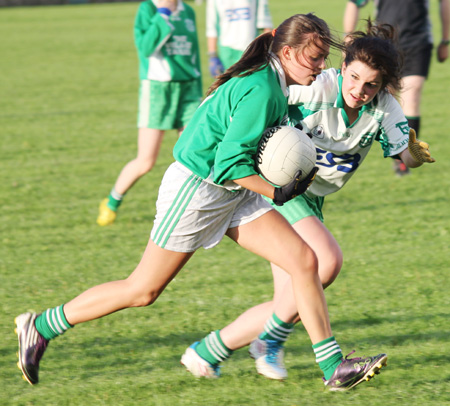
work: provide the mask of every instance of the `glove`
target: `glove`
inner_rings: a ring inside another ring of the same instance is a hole
[[[215,56],[213,56],[209,58],[209,67],[210,73],[212,77],[216,77],[223,73],[224,71],[224,67],[219,57]]]
[[[420,163],[428,162],[429,163],[435,162],[435,159],[431,157],[429,150],[429,145],[425,142],[420,141],[416,137],[416,133],[414,129],[410,129],[409,133],[409,137],[408,148],[410,153],[414,160]]]
[[[299,169],[294,178],[291,182],[284,186],[279,188],[275,188],[274,197],[273,202],[278,206],[282,206],[286,202],[305,192],[313,181],[319,168],[314,167],[304,180],[300,181],[300,178],[302,173]]]
[[[303,131],[303,127],[302,124],[299,123],[294,126],[294,127],[302,131]],[[305,132],[307,136],[308,134],[308,136],[311,140],[313,136],[311,133],[307,132]]]

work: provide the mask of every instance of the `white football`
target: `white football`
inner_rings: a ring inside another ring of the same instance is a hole
[[[255,161],[257,170],[266,180],[275,185],[280,186],[284,186],[290,182],[294,177],[299,169],[302,173],[301,179],[307,176],[314,167],[316,162],[316,151],[314,143],[306,133],[297,128],[289,126],[277,126],[265,130],[258,146],[258,150]]]

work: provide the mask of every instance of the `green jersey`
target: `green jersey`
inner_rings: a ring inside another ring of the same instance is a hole
[[[204,179],[231,189],[239,188],[232,180],[256,174],[254,159],[259,141],[266,128],[287,123],[288,118],[287,91],[284,73],[278,60],[274,58],[271,64],[259,71],[244,77],[234,77],[222,85],[212,94],[204,100],[183,132],[174,148],[174,156],[176,160]]]
[[[139,71],[140,79],[147,79],[165,82],[170,81],[187,81],[200,78],[200,62],[199,49],[194,11],[190,6],[180,1],[177,8],[169,17],[157,11],[156,1],[149,0],[140,4],[135,20],[134,31],[135,39],[139,60]]]

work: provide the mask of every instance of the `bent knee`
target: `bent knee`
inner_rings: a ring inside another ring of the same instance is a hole
[[[156,159],[139,159],[138,157],[137,161],[140,175],[142,176],[146,174],[152,170],[156,162]]]
[[[302,250],[300,261],[299,263],[302,265],[301,270],[302,273],[318,273],[319,269],[318,268],[318,259],[315,253],[309,246],[305,245],[305,246]]]
[[[133,290],[133,292],[131,296],[132,298],[131,302],[130,307],[144,307],[148,306],[152,304],[156,301],[159,296],[160,292],[147,290],[135,289],[137,290]]]
[[[330,256],[323,260],[319,260],[319,273],[322,284],[325,288],[332,284],[339,274],[342,267],[343,261],[343,257],[341,251],[334,253]]]

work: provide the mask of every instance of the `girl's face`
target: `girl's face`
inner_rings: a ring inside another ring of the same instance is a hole
[[[294,48],[287,46],[284,47],[282,51],[280,60],[286,75],[287,86],[296,84],[308,86],[313,82],[326,66],[326,60],[329,54],[329,46],[318,40],[316,45],[313,43],[305,48],[300,52]]]
[[[371,68],[362,62],[354,60],[348,66],[344,63],[341,71],[343,79],[342,84],[342,92],[344,101],[347,107],[351,109],[355,109],[359,110],[362,106],[372,101],[382,87],[382,77],[380,72]]]

